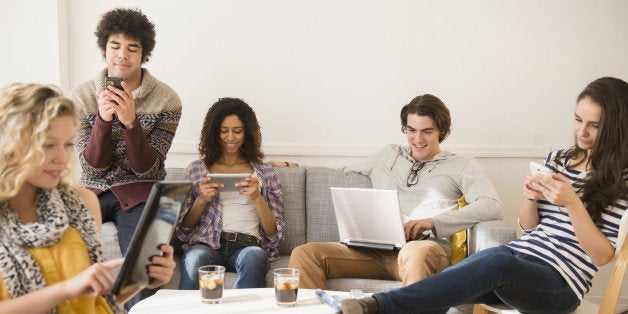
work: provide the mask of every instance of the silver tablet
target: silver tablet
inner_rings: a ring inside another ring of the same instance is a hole
[[[236,187],[235,184],[240,181],[242,181],[251,176],[251,174],[243,173],[236,173],[222,174],[214,173],[208,175],[212,178],[211,182],[217,182],[222,183],[225,187],[217,189],[220,192],[239,192],[241,187]]]
[[[114,294],[119,295],[148,285],[151,280],[148,275],[147,268],[151,256],[163,254],[159,248],[160,244],[169,244],[174,231],[176,220],[191,189],[191,182],[160,182],[154,183],[146,203],[142,214],[133,234],[130,245],[125,255],[125,259],[112,290]]]

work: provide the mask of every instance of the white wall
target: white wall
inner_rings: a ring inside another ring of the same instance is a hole
[[[68,0],[72,65],[70,69],[71,88],[93,76],[104,64],[99,57],[93,32],[98,16],[109,8],[121,4],[140,7],[157,25],[157,45],[152,60],[145,66],[180,93],[185,106],[181,124],[176,136],[174,151],[189,149],[196,144],[202,114],[218,97],[233,96],[244,98],[256,109],[264,129],[264,141],[270,148],[290,146],[309,151],[350,152],[357,147],[377,147],[399,139],[398,112],[400,107],[418,94],[433,93],[443,99],[454,112],[454,131],[448,145],[541,145],[564,146],[572,143],[569,132],[575,96],[589,82],[602,75],[626,76],[628,72],[628,43],[625,39],[628,22],[628,1],[440,1],[314,1],[296,0],[268,1],[119,1],[97,2]]]
[[[6,84],[17,81],[34,82],[44,82],[59,85],[61,75],[60,70],[59,23],[57,11],[57,1],[24,0],[20,1],[0,0],[0,85]]]
[[[93,32],[100,15],[111,8],[119,6],[139,7],[156,23],[157,44],[150,62],[145,65],[153,74],[176,89],[184,103],[183,116],[166,164],[182,167],[197,156],[195,149],[203,116],[210,105],[222,96],[242,97],[255,108],[263,128],[265,148],[268,158],[333,167],[360,161],[384,144],[405,142],[399,131],[399,109],[417,94],[433,93],[450,105],[453,115],[453,134],[444,144],[447,149],[477,156],[496,186],[505,204],[505,220],[515,226],[516,211],[521,201],[521,184],[527,172],[527,161],[541,159],[550,148],[566,147],[573,142],[570,130],[576,95],[593,79],[608,75],[628,79],[628,1],[617,0],[585,1],[560,0],[498,1],[429,1],[319,0],[162,1],[0,0],[0,61],[0,84],[15,81],[34,81],[60,84],[66,91],[91,78],[104,66]],[[593,289],[587,297],[599,302],[609,276],[609,270],[603,270],[595,281]],[[628,290],[622,302],[628,305]]]

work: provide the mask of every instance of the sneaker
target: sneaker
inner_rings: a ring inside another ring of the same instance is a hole
[[[346,299],[342,300],[342,314],[378,314],[378,304],[376,299],[372,297],[366,297],[368,298],[356,299]]]

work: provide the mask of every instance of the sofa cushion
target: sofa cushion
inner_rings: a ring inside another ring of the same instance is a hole
[[[306,232],[305,201],[304,194],[305,196],[306,173],[306,169],[301,167],[285,167],[274,169],[280,180],[282,187],[282,193],[284,201],[284,214],[285,230],[284,241],[278,248],[280,255],[289,255],[296,246],[306,243]]]
[[[371,182],[369,177],[364,175],[352,172],[344,172],[334,169],[319,167],[315,167],[307,169],[306,187],[307,221],[307,242],[335,242],[339,241],[339,236],[335,214],[332,206],[331,193],[330,187],[361,188],[372,188]]]

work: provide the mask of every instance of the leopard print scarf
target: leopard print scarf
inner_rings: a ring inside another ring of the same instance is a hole
[[[0,272],[11,297],[15,298],[46,286],[45,280],[37,263],[26,249],[28,247],[46,247],[58,243],[70,225],[79,232],[88,248],[92,263],[102,262],[102,252],[101,243],[97,235],[97,228],[93,218],[74,191],[67,191],[59,188],[50,190],[39,189],[36,198],[38,222],[23,224],[13,210],[9,208],[8,202],[0,203]],[[104,297],[114,313],[124,312],[123,308],[117,303],[115,298],[111,293]]]

